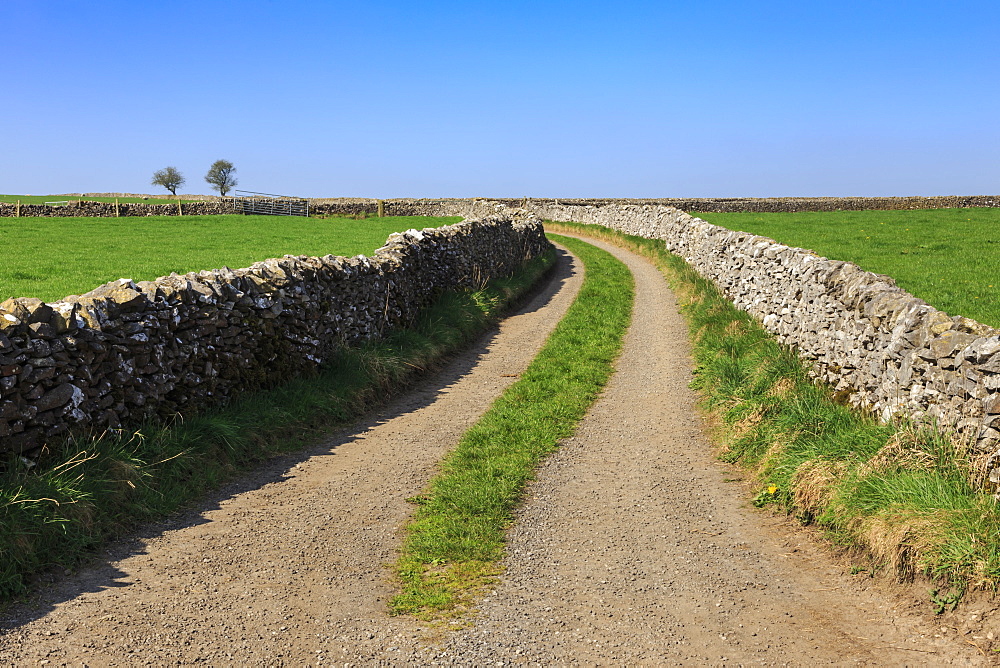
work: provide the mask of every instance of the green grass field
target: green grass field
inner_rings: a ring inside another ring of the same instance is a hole
[[[390,233],[413,228],[437,227],[458,222],[460,218],[392,217],[362,221],[332,218],[321,220],[311,218],[233,215],[229,216],[208,216],[117,218],[76,217],[58,218],[0,218],[0,245],[4,250],[4,261],[0,266],[0,300],[12,297],[36,297],[51,302],[72,294],[82,294],[107,281],[125,277],[137,280],[149,280],[174,272],[183,273],[225,266],[243,268],[257,261],[286,254],[305,255],[345,255],[370,254],[384,243]]]
[[[968,208],[901,211],[858,211],[779,213],[693,213],[713,224],[769,237],[788,245],[812,249],[825,257],[853,262],[867,270],[892,276],[902,288],[951,315],[961,315],[1000,328],[1000,301],[997,297],[1000,286],[1000,208]]]

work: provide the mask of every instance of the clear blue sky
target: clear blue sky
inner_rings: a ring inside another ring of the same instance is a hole
[[[632,197],[1000,194],[1000,2],[988,1],[711,2],[397,1],[206,0],[147,3],[133,0],[3,0],[0,47],[1,193],[152,192],[151,172],[173,164],[188,178],[182,192],[209,193],[203,176],[214,159],[225,158],[236,164],[241,188],[306,196],[417,197],[481,196]]]

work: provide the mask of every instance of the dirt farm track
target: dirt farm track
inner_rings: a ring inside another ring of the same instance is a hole
[[[453,632],[385,612],[392,589],[387,573],[411,507],[405,500],[421,492],[441,457],[529,362],[570,303],[582,279],[579,265],[566,253],[550,285],[469,352],[377,414],[294,457],[283,457],[219,491],[199,507],[110,547],[105,559],[78,573],[59,578],[30,600],[0,612],[0,666],[106,666],[171,665],[250,666],[441,665],[989,665],[984,619],[994,608],[972,602],[957,612],[935,617],[926,599],[855,574],[789,521],[749,507],[739,472],[715,461],[692,391],[686,327],[671,293],[656,268],[630,253],[594,241],[622,258],[635,274],[638,305],[615,376],[576,433],[541,469],[510,536],[506,572],[466,627]]]

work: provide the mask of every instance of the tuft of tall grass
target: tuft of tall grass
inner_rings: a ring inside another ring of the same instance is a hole
[[[557,448],[560,439],[569,437],[610,376],[632,313],[633,277],[625,265],[605,251],[573,238],[553,237],[581,259],[585,267],[585,280],[575,301],[523,375],[500,396],[477,423],[465,433],[423,495],[413,500],[418,505],[394,569],[402,591],[390,604],[391,612],[431,618],[456,616],[465,611],[479,590],[491,583],[499,570],[505,532],[539,461]]]
[[[548,229],[564,229],[609,240],[644,254],[657,263],[680,298],[691,332],[696,369],[693,387],[698,391],[702,407],[723,425],[716,433],[721,458],[746,468],[757,482],[756,506],[770,505],[824,528],[830,537],[877,566],[908,579],[919,573],[938,580],[958,593],[974,587],[995,590],[1000,582],[1000,517],[993,496],[976,485],[965,444],[931,428],[904,423],[888,424],[846,406],[829,387],[814,383],[794,350],[777,342],[751,316],[735,308],[714,286],[679,258],[666,251],[662,242],[625,235],[603,227],[570,223],[545,224]]]
[[[129,527],[175,511],[242,470],[277,453],[298,450],[336,426],[347,423],[407,385],[420,371],[433,368],[440,360],[481,333],[526,292],[554,265],[554,252],[533,261],[513,277],[492,281],[479,291],[446,292],[421,314],[413,328],[391,332],[384,339],[341,350],[339,356],[313,376],[297,378],[277,388],[241,396],[222,409],[177,419],[171,424],[146,424],[136,431],[108,432],[69,440],[42,458],[36,466],[14,455],[0,463],[0,601],[19,595],[29,587],[33,575],[55,567],[72,568],[88,558],[94,548]]]

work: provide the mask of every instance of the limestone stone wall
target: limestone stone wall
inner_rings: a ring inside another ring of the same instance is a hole
[[[413,199],[407,198],[382,200],[384,215],[389,216],[455,216],[478,217],[501,211],[506,211],[514,207],[509,207],[499,201],[476,198],[468,199]],[[317,216],[354,216],[363,215],[372,216],[377,215],[379,200],[373,199],[344,198],[342,199],[313,199],[310,204],[310,214]]]
[[[933,422],[954,429],[971,439],[984,471],[995,465],[1000,438],[1000,331],[964,317],[947,315],[899,288],[890,277],[867,272],[852,263],[830,260],[804,249],[785,246],[771,239],[719,227],[665,205],[635,205],[577,206],[552,204],[531,206],[532,212],[545,219],[597,224],[639,236],[664,240],[667,249],[682,257],[700,273],[713,281],[736,306],[750,313],[782,341],[795,347],[817,376],[848,396],[853,405],[874,411],[885,419],[900,415]]]
[[[973,196],[899,197],[856,197],[750,198],[671,198],[649,199],[551,199],[528,198],[418,199],[407,198],[383,200],[384,214],[390,216],[431,215],[459,215],[455,212],[469,211],[470,204],[480,208],[487,203],[501,204],[508,208],[560,206],[653,205],[670,206],[691,212],[769,212],[867,210],[896,210],[975,207],[1000,207],[1000,196]],[[362,198],[312,198],[310,202],[310,213],[315,216],[336,215],[356,216],[377,214],[379,200]],[[115,204],[85,201],[65,206],[21,205],[20,216],[94,216],[111,217],[116,215]],[[133,216],[178,215],[176,203],[164,204],[119,204],[117,216]],[[214,200],[182,204],[184,215],[208,215],[233,213],[231,202]],[[0,203],[0,217],[11,217],[17,214],[16,204]]]
[[[473,205],[480,207],[499,204],[509,208],[563,206],[652,205],[670,206],[689,212],[774,212],[864,210],[899,210],[980,207],[1000,207],[1000,196],[939,196],[935,197],[845,197],[841,198],[821,197],[786,198],[673,198],[651,199],[572,199],[528,198],[422,199],[391,199],[382,201],[386,215],[436,215],[455,215],[447,212],[462,211]],[[311,211],[318,215],[376,215],[378,200],[354,198],[311,199]]]
[[[235,213],[232,200],[184,202],[179,212],[176,202],[165,204],[131,203],[110,203],[90,201],[80,201],[58,206],[20,204],[20,217],[116,217],[191,215],[215,215]],[[482,199],[406,199],[383,200],[384,216],[410,216],[419,215],[440,216],[463,215],[471,211],[497,210],[496,204],[485,208],[485,203],[493,201]],[[310,200],[310,216],[341,216],[377,215],[379,199],[342,198]],[[17,204],[0,202],[0,217],[13,217],[18,215]]]
[[[794,197],[772,198],[672,198],[650,199],[577,199],[563,200],[520,198],[494,200],[510,206],[521,207],[529,204],[533,206],[565,205],[580,206],[601,206],[610,204],[633,205],[661,205],[670,206],[689,212],[784,212],[807,211],[874,210],[900,210],[977,207],[1000,207],[1000,196],[977,195],[973,196],[891,197]]]
[[[35,299],[11,299],[0,304],[0,451],[26,451],[63,436],[69,429],[118,427],[152,417],[167,417],[219,403],[236,392],[264,386],[321,364],[343,345],[365,340],[407,323],[443,289],[478,286],[487,279],[508,274],[549,248],[539,220],[526,215],[506,214],[439,228],[395,234],[371,257],[287,257],[266,260],[243,269],[221,269],[135,282],[123,278],[82,295],[47,304]]]
[[[182,203],[180,212],[176,202],[165,204],[123,203],[117,204],[91,201],[80,201],[65,205],[43,205],[21,204],[19,210],[16,203],[0,203],[0,217],[13,217],[19,214],[22,217],[116,217],[190,215],[205,215],[234,214],[232,202],[194,202]]]

